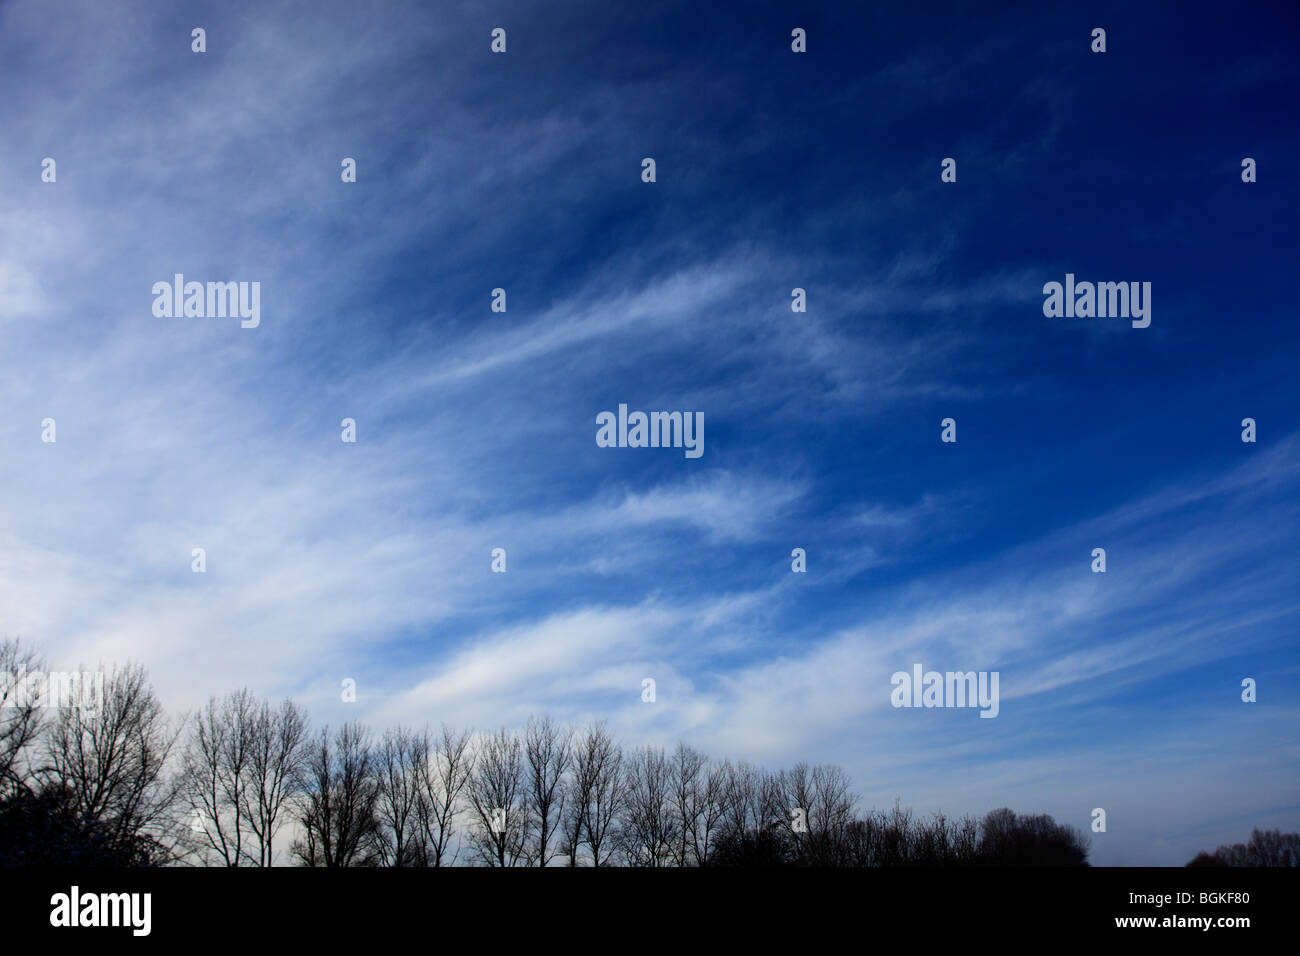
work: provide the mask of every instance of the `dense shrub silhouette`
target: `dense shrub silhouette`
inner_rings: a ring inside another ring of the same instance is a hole
[[[976,855],[979,863],[987,865],[1010,866],[1086,866],[1088,847],[1085,837],[1076,828],[1056,823],[1049,815],[1033,815],[1019,816],[1006,807],[988,812],[981,825]]]
[[[117,834],[111,826],[86,817],[77,810],[72,790],[61,786],[49,786],[34,792],[23,787],[10,791],[0,802],[0,866],[40,866],[137,867],[153,865],[165,857],[161,846],[149,837],[138,834]]]
[[[737,832],[724,832],[718,839],[712,855],[707,862],[710,866],[760,868],[792,865],[799,861],[795,845],[784,825],[775,823],[767,827]]]
[[[1006,808],[992,811],[979,824],[971,817],[953,819],[941,814],[922,818],[896,804],[892,811],[876,811],[847,821],[840,831],[818,841],[793,833],[782,821],[741,831],[725,830],[718,836],[709,865],[752,867],[804,865],[878,867],[933,866],[1087,866],[1088,843],[1079,830],[1056,822],[1048,815],[1018,815]]]

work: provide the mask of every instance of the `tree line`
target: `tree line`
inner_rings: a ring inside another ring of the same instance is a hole
[[[1184,866],[1192,867],[1300,867],[1300,833],[1284,833],[1279,830],[1261,830],[1255,827],[1247,844],[1219,845],[1212,854],[1202,851]]]
[[[982,817],[918,816],[904,808],[860,812],[847,774],[836,765],[800,763],[778,771],[709,756],[682,742],[670,748],[622,746],[602,720],[580,727],[562,726],[547,716],[531,718],[524,727],[476,734],[467,729],[394,727],[375,733],[358,721],[312,730],[306,711],[290,700],[272,704],[243,689],[211,700],[196,713],[169,719],[140,664],[130,664],[107,671],[99,705],[72,698],[52,706],[0,684],[0,865],[75,864],[98,866],[268,866],[288,863],[312,867],[571,866],[691,867],[734,866],[1086,865],[1088,845],[1081,832],[1043,815],[1019,815],[1003,807]],[[0,641],[0,674],[41,671],[40,657],[13,640]]]

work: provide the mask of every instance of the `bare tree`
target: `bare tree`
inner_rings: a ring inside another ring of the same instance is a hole
[[[532,825],[526,799],[526,786],[522,747],[519,737],[504,728],[485,736],[477,742],[473,771],[466,787],[466,794],[475,816],[475,825],[470,834],[471,845],[479,861],[489,866],[512,867],[526,863]]]
[[[458,732],[444,724],[433,751],[423,769],[420,800],[417,806],[417,820],[428,856],[427,865],[439,867],[453,864],[455,857],[452,848],[456,820],[461,811],[463,793],[472,773],[474,762],[470,747],[471,735],[469,730]]]
[[[40,734],[42,723],[42,704],[39,687],[27,680],[30,675],[43,673],[44,661],[33,651],[22,647],[19,639],[0,639],[0,794],[25,786],[31,771],[29,750]]]
[[[524,745],[527,781],[526,805],[534,825],[535,837],[529,852],[530,863],[542,867],[547,866],[556,853],[556,832],[562,829],[562,821],[567,793],[564,781],[572,758],[572,730],[556,726],[549,716],[530,719],[526,728]]]
[[[293,853],[305,866],[350,867],[377,865],[380,861],[376,807],[378,796],[375,753],[369,732],[360,723],[350,722],[341,726],[331,741],[328,727],[323,729],[312,746],[305,761],[300,783],[303,793],[299,814],[303,835],[294,845]]]
[[[274,864],[274,838],[285,821],[285,813],[300,781],[308,734],[307,714],[287,698],[276,710],[265,701],[258,708],[249,760],[249,781],[245,791],[244,815],[258,848],[257,866],[268,867]]]
[[[978,821],[969,815],[958,819],[949,818],[942,813],[936,813],[926,830],[929,836],[920,849],[921,861],[931,865],[969,865],[975,861],[978,842]]]
[[[761,772],[744,761],[737,764],[725,761],[726,768],[723,798],[722,828],[726,837],[733,840],[742,838],[746,833],[759,829],[768,822],[764,818],[760,805],[760,784]]]
[[[1187,866],[1278,867],[1300,867],[1300,833],[1284,833],[1279,830],[1261,830],[1255,827],[1248,844],[1219,845],[1213,854],[1201,853]]]
[[[915,844],[915,832],[918,824],[914,819],[911,809],[903,810],[900,801],[896,800],[895,805],[887,815],[883,810],[877,813],[876,866],[900,866],[915,862],[912,849]]]
[[[400,727],[384,732],[377,754],[378,788],[377,813],[380,825],[380,847],[385,865],[396,867],[425,865],[426,858],[423,829],[419,825],[420,820],[419,809],[423,796],[422,787],[430,757],[431,743],[428,731],[409,731]]]
[[[1263,830],[1255,828],[1247,848],[1249,865],[1267,867],[1300,867],[1300,833],[1283,833],[1279,829]]]
[[[104,679],[103,701],[71,700],[61,703],[47,737],[46,765],[40,770],[44,783],[68,789],[71,808],[85,820],[103,824],[114,843],[129,844],[144,836],[157,841],[159,850],[174,836],[176,824],[171,815],[177,801],[178,782],[164,777],[164,770],[182,727],[171,727],[141,665],[129,664],[114,668]]]
[[[187,830],[198,835],[190,838],[202,856],[214,857],[224,866],[271,866],[274,859],[274,836],[284,823],[284,810],[295,786],[303,755],[307,729],[306,715],[288,699],[274,711],[268,702],[256,700],[246,688],[220,700],[213,698],[193,719],[182,762],[181,787],[184,801],[194,815]]]
[[[571,794],[564,820],[564,834],[561,852],[568,856],[570,866],[577,866],[581,846],[586,845],[593,866],[609,866],[617,848],[618,816],[623,808],[624,786],[621,749],[608,730],[603,720],[589,726],[574,744]]]
[[[725,810],[725,799],[728,768],[724,763],[709,761],[706,767],[703,790],[699,797],[698,808],[692,833],[691,854],[696,865],[705,866],[710,863]]]
[[[723,793],[723,812],[711,862],[734,866],[770,866],[789,862],[794,856],[794,845],[790,833],[790,815],[780,776],[742,762],[735,765],[728,764]]]
[[[845,825],[837,853],[839,865],[877,867],[970,865],[977,861],[977,839],[980,828],[979,822],[969,815],[956,820],[938,812],[932,817],[915,817],[911,810],[904,810],[897,801],[891,811],[874,811],[860,819],[852,819]],[[991,833],[1000,828],[1011,830],[1016,822],[996,812],[991,815]]]
[[[232,693],[220,700],[214,696],[194,718],[182,758],[181,791],[185,802],[194,815],[190,831],[199,835],[194,838],[202,855],[215,857],[223,866],[239,866],[244,858],[245,813],[258,711],[257,703],[249,691],[244,689]]]
[[[851,785],[848,775],[838,766],[820,765],[810,768],[803,761],[779,775],[785,814],[800,863],[811,865],[842,865],[845,834],[852,819],[855,800],[850,789]],[[803,811],[802,817],[796,814],[798,810]]]
[[[678,844],[681,828],[672,799],[672,772],[669,760],[662,748],[643,748],[636,749],[625,764],[625,790],[621,837],[626,861],[633,866],[662,867],[672,864],[674,847]]]
[[[712,826],[706,815],[704,802],[709,761],[704,755],[683,743],[679,742],[671,758],[670,798],[673,803],[673,811],[679,823],[672,851],[674,865],[680,867],[699,865],[700,857],[695,853],[700,828]]]

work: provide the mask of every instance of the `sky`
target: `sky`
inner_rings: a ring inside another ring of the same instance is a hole
[[[574,725],[603,718],[628,746],[687,744],[775,769],[801,760],[844,766],[865,809],[902,803],[924,813],[1044,812],[1088,832],[1095,865],[1175,865],[1260,827],[1300,830],[1300,432],[1295,299],[1300,10],[1293,3],[1025,4],[653,3],[102,3],[2,0],[0,26],[0,633],[39,647],[54,670],[141,661],[176,714],[239,687],[300,701],[320,724],[515,726],[542,712]],[[914,666],[1000,674],[1000,712],[891,706],[891,675]],[[596,415],[619,408],[703,413],[705,451],[598,446]],[[1076,280],[1151,282],[1151,322],[1044,315],[1044,284]],[[260,282],[260,322],[155,315],[153,283],[188,280]]]

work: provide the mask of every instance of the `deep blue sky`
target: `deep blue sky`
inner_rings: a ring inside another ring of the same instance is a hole
[[[1297,348],[1295,297],[1300,13],[1294,3],[1045,5],[811,4],[38,3],[0,2],[0,81],[0,631],[41,645],[55,664],[139,658],[177,710],[242,685],[309,703],[317,721],[515,723],[544,710],[567,722],[607,717],[628,744],[688,741],[715,754],[780,766],[799,759],[843,764],[869,805],[980,813],[1003,804],[1087,828],[1092,807],[1107,808],[1109,832],[1092,836],[1094,862],[1176,864],[1258,826],[1300,827]],[[890,675],[912,666],[1001,672],[1001,714],[890,708]],[[153,317],[151,285],[179,271],[194,280],[261,281],[262,323]],[[705,451],[597,448],[595,414],[618,407],[704,412]],[[1042,286],[1070,272],[1080,280],[1152,282],[1152,322],[1044,317]],[[1240,702],[1241,678],[1259,681],[1259,703]],[[208,573],[190,573],[191,548],[207,548]],[[507,548],[508,573],[490,573],[491,548]],[[958,420],[958,443],[939,442],[942,418]],[[807,289],[808,313],[790,312],[791,288]],[[343,417],[357,419],[358,443],[338,440]],[[808,53],[790,52],[792,28],[808,30]],[[1107,574],[1090,573],[1092,548],[1107,549]],[[343,678],[358,680],[358,703],[338,700]],[[496,26],[509,31],[506,55],[488,50]],[[1242,418],[1257,419],[1259,442],[1240,442]],[[808,573],[790,572],[793,547],[808,550]],[[1092,28],[1107,29],[1107,53],[1090,53]],[[507,289],[508,312],[489,311],[492,288]],[[340,182],[342,158],[357,159],[358,182]],[[940,182],[942,158],[957,159],[958,182]],[[193,27],[207,29],[207,53],[190,52]],[[644,156],[657,159],[657,183],[640,182]],[[57,443],[40,442],[43,418],[57,419]],[[1258,183],[1240,181],[1245,156],[1258,161]],[[45,156],[57,159],[57,183],[40,182]],[[641,678],[657,680],[655,704],[641,702]]]

